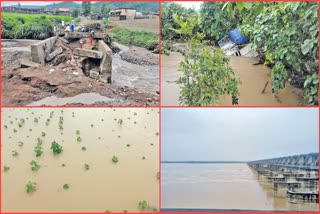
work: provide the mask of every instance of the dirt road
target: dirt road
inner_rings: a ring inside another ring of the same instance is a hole
[[[143,30],[145,31],[154,33],[159,34],[159,19],[157,18],[150,18],[148,19],[138,19],[130,20],[116,21],[112,21],[112,24],[117,26],[123,28],[130,30]]]

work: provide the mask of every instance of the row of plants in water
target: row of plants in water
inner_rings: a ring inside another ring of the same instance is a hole
[[[36,144],[34,148],[35,156],[36,158],[40,157],[43,153],[43,146],[46,135],[47,136],[46,132],[42,131],[41,136],[36,138]],[[63,151],[63,146],[58,143],[54,140],[51,143],[50,149],[53,155],[60,155]],[[26,190],[26,193],[31,194],[37,191],[37,182],[33,181],[28,181],[25,186]],[[146,200],[143,200],[138,203],[139,210],[144,211],[157,211],[157,209],[150,207]],[[32,160],[29,162],[30,168],[33,172],[39,171],[42,165],[36,160]],[[54,111],[51,111],[49,117],[45,121],[46,126],[49,126],[54,116]],[[59,116],[58,127],[61,132],[63,129],[63,123],[64,121],[63,116]],[[111,161],[113,164],[117,164],[119,161],[119,156],[113,155]],[[80,130],[76,130],[77,143],[79,143],[83,140],[80,136]],[[21,128],[25,125],[25,119],[20,119],[20,122],[18,123],[18,127]],[[118,124],[121,129],[123,123],[123,119],[118,119],[114,119]],[[70,189],[70,183],[66,183],[62,185],[62,188],[66,190]],[[18,157],[19,155],[18,150],[12,150],[12,157]],[[84,171],[90,170],[90,166],[87,162],[83,165]],[[40,117],[35,117],[33,121],[36,126],[40,121]],[[3,169],[4,172],[8,172],[10,169],[10,167],[4,164]],[[18,145],[21,148],[25,144],[19,140]],[[83,145],[81,148],[82,151],[86,151],[88,149]],[[66,163],[62,163],[60,167],[66,167]],[[8,129],[8,125],[4,125],[4,129]],[[72,117],[76,117],[73,111],[72,113]],[[14,133],[18,133],[18,130],[14,129]],[[95,126],[91,123],[90,127],[92,128]],[[159,181],[159,173],[157,173],[157,177]],[[142,156],[142,159],[145,160],[145,156]],[[125,146],[130,147],[130,143]],[[13,124],[13,121],[10,121],[10,124]],[[110,212],[108,209],[104,212]],[[135,117],[138,113],[134,113]],[[102,118],[101,121],[105,121]],[[30,128],[29,131],[33,131]],[[123,212],[127,212],[124,209]],[[61,112],[63,115],[63,110]],[[27,120],[30,118],[26,118]],[[158,135],[158,133],[155,134]]]

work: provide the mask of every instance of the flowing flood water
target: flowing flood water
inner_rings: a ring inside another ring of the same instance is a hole
[[[226,210],[259,210],[264,211],[269,210],[314,211],[318,211],[318,204],[314,203],[298,204],[289,203],[287,198],[280,198],[273,196],[272,190],[271,186],[258,181],[256,174],[244,163],[228,164],[223,164],[217,163],[211,164],[188,164],[162,163],[161,168],[162,209],[203,209]]]
[[[258,61],[254,58],[231,56],[230,65],[234,70],[236,75],[240,78],[241,83],[239,86],[239,105],[245,106],[250,105],[273,106],[277,106],[281,105],[286,106],[291,106],[302,105],[303,101],[302,94],[303,96],[303,91],[299,89],[293,88],[290,84],[286,84],[286,88],[278,91],[277,95],[272,94],[271,85],[272,82],[270,74],[271,70],[269,67],[262,65],[252,65]],[[183,58],[181,54],[175,52],[167,56],[162,54],[162,69],[161,73],[162,77],[162,105],[179,105],[180,88],[175,82],[181,74],[178,71],[179,65]],[[231,97],[227,96],[221,98],[219,105],[228,106],[232,105],[232,101]],[[261,93],[264,87],[267,82],[268,82],[265,93]]]
[[[139,202],[145,200],[149,205],[149,210],[158,209],[159,197],[159,182],[158,178],[159,164],[158,109],[147,108],[115,109],[111,108],[99,109],[60,109],[56,108],[46,109],[2,109],[2,167],[6,166],[11,169],[2,172],[2,212],[103,212],[107,210],[118,212],[126,210],[133,212],[139,211]],[[37,143],[37,138],[43,139],[43,152],[40,157],[36,157],[34,149]],[[50,147],[54,140],[63,147],[63,152],[54,155]],[[29,193],[26,190],[27,181],[36,182],[36,191]],[[33,160],[37,161],[40,166],[39,171],[32,171],[29,163]],[[113,155],[118,158],[117,164],[112,161]],[[59,120],[63,119],[62,127],[59,127]],[[69,184],[68,190],[63,188],[64,184]],[[77,140],[79,136],[82,140]],[[15,151],[18,155],[14,156]]]

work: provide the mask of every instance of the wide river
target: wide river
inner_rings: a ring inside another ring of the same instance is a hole
[[[201,164],[162,163],[161,181],[161,189],[162,196],[161,207],[164,209],[203,209],[226,210],[254,210],[269,211],[276,210],[305,211],[318,211],[318,204],[314,203],[296,204],[289,203],[287,198],[281,198],[273,196],[273,190],[270,184],[259,182],[256,174],[244,163],[226,164],[217,163],[209,164]]]

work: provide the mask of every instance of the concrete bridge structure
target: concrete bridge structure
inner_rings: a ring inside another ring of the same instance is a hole
[[[304,154],[292,156],[260,160],[250,162],[246,163],[257,173],[259,181],[268,183],[273,186],[274,194],[278,197],[288,197],[290,202],[294,203],[298,203],[302,201],[306,201],[315,203],[319,203],[319,188],[318,183],[319,179],[318,175],[319,169],[319,153],[311,153],[309,154]]]

